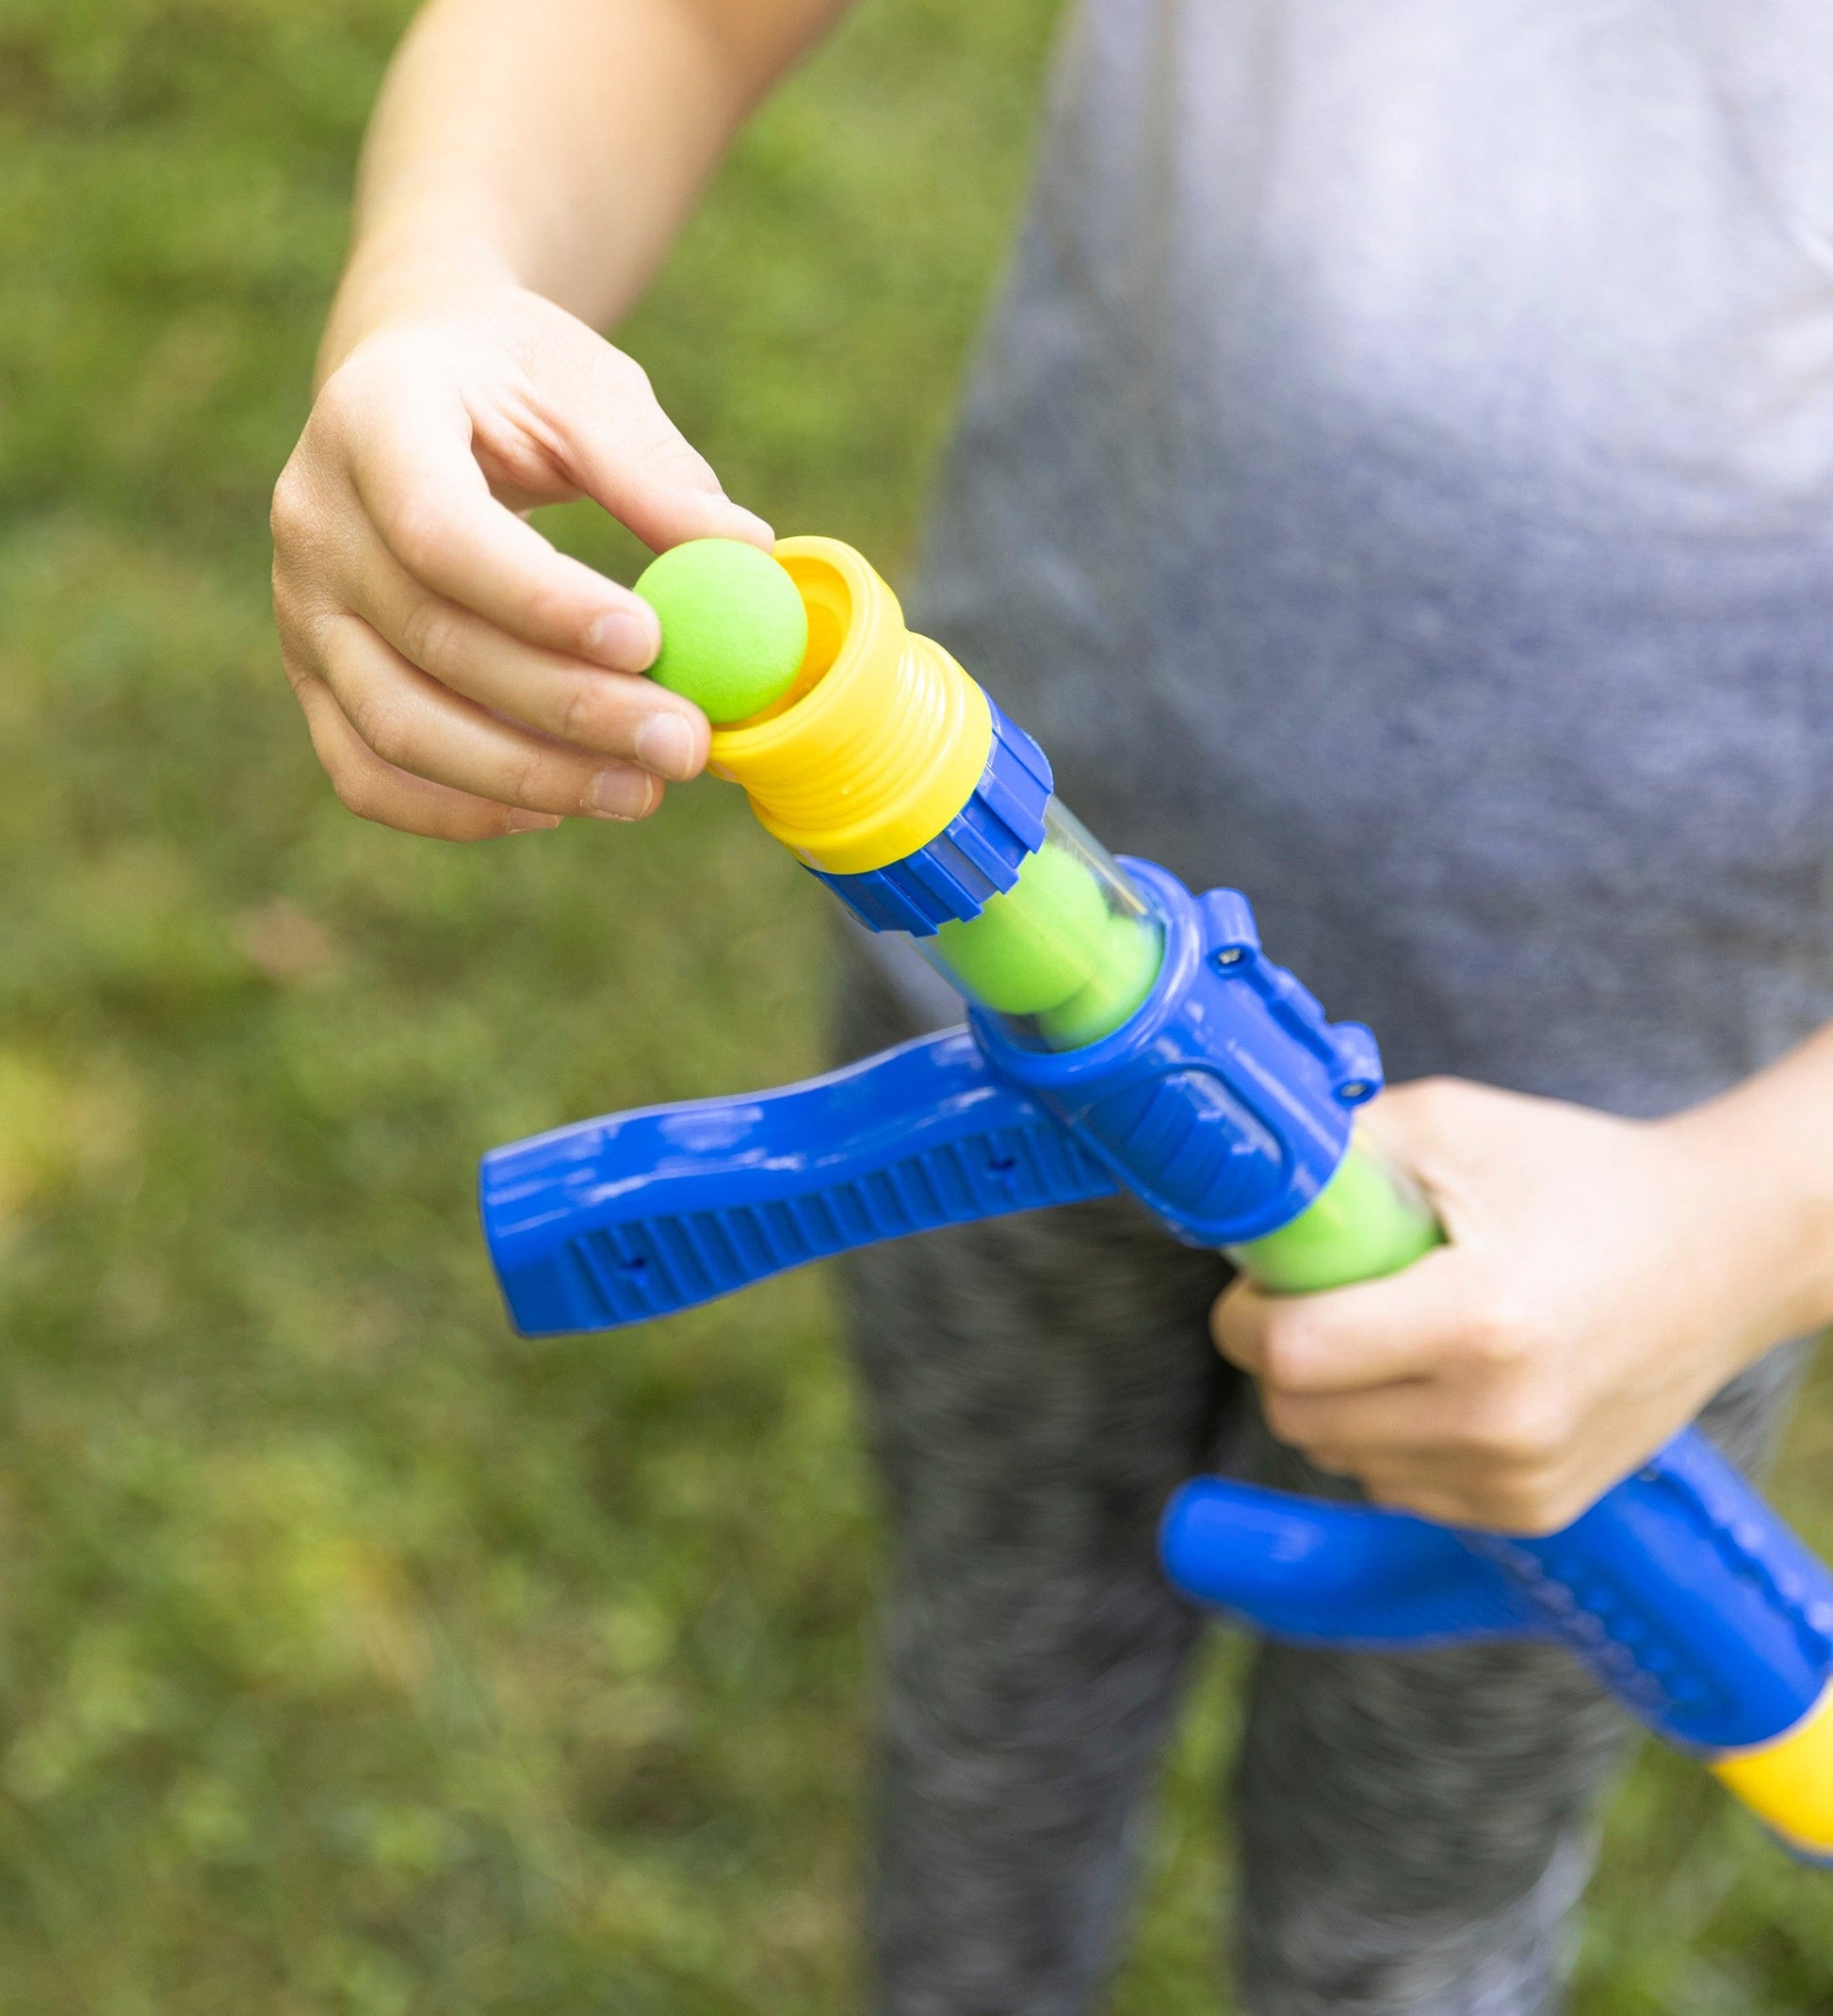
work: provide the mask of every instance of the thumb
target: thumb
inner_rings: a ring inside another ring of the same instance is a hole
[[[1391,1086],[1357,1115],[1356,1125],[1382,1156],[1417,1181],[1442,1209],[1448,1192],[1455,1193],[1465,1146],[1473,1131],[1485,1122],[1494,1123],[1497,1095],[1489,1088],[1452,1077],[1437,1076]]]

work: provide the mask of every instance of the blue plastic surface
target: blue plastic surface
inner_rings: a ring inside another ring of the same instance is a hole
[[[1564,1532],[1546,1538],[1467,1537],[1510,1573],[1598,1678],[1673,1740],[1718,1750],[1763,1742],[1793,1726],[1819,1699],[1833,1672],[1833,1578],[1732,1466],[1695,1431],[1681,1435]]]
[[[987,763],[970,799],[941,834],[917,852],[882,870],[840,875],[810,869],[871,931],[898,930],[915,936],[933,935],[942,922],[977,918],[992,897],[1014,886],[1022,861],[1042,844],[1045,833],[1044,811],[1052,791],[1052,769],[1039,745],[989,699],[994,733]]]
[[[1353,1108],[1379,1088],[1380,1062],[1367,1030],[1327,1023],[1312,996],[1261,953],[1247,903],[1231,890],[1194,899],[1162,869],[1127,863],[1165,922],[1166,960],[1152,995],[1122,1030],[1081,1050],[1056,1056],[1017,1049],[985,1017],[806,1084],[751,1097],[660,1107],[571,1127],[486,1157],[481,1181],[484,1227],[515,1324],[527,1335],[613,1327],[690,1306],[805,1260],[909,1232],[1129,1189],[1184,1240],[1217,1247],[1243,1243],[1290,1221],[1329,1179],[1348,1142]],[[1651,1727],[1708,1752],[1767,1741],[1798,1722],[1833,1675],[1833,1579],[1728,1464],[1689,1433],[1562,1533],[1540,1540],[1450,1532],[1394,1513],[1299,1500],[1217,1480],[1197,1480],[1173,1501],[1161,1539],[1167,1569],[1182,1586],[1290,1638],[1390,1648],[1510,1634],[1558,1637]]]
[[[1329,1024],[1314,997],[1261,951],[1250,907],[1239,892],[1219,889],[1195,900],[1173,875],[1150,862],[1123,858],[1123,865],[1160,916],[1165,933],[1164,963],[1152,993],[1135,1015],[1115,1032],[1077,1051],[1049,1053],[1021,1048],[1004,1037],[995,1018],[975,1013],[969,1022],[998,1076],[1021,1087],[1057,1117],[1183,1241],[1218,1249],[1256,1239],[1290,1222],[1333,1176],[1348,1145],[1354,1109],[1380,1090],[1382,1066],[1372,1035],[1359,1024]]]
[[[1452,1531],[1401,1513],[1352,1503],[1314,1500],[1217,1477],[1192,1480],[1174,1495],[1161,1522],[1159,1550],[1168,1579],[1190,1597],[1238,1615],[1267,1634],[1290,1642],[1367,1650],[1416,1650],[1484,1638],[1553,1635],[1550,1624],[1500,1565],[1468,1549]]]
[[[998,1081],[965,1029],[914,1041],[853,1067],[763,1096],[657,1107],[574,1125],[488,1154],[480,1171],[480,1210],[491,1253],[515,1327],[531,1336],[610,1328],[675,1311],[809,1260],[911,1232],[1109,1194],[1116,1186],[1099,1163],[1023,1093]]]
[[[1233,1610],[1273,1636],[1375,1650],[1523,1634],[1558,1639],[1647,1724],[1676,1743],[1709,1754],[1766,1742],[1792,1728],[1816,1704],[1833,1674],[1833,1577],[1702,1436],[1688,1430],[1565,1531],[1541,1539],[1448,1530],[1378,1507],[1316,1503],[1219,1479],[1196,1479],[1174,1496],[1161,1524],[1160,1552],[1169,1579],[1194,1598]]]
[[[481,1170],[482,1224],[513,1321],[526,1335],[607,1328],[683,1309],[810,1260],[920,1229],[1129,1188],[1189,1243],[1219,1247],[1276,1228],[1305,1208],[1332,1175],[1348,1143],[1351,1110],[1381,1083],[1373,1039],[1356,1025],[1328,1025],[1314,999],[1260,952],[1246,902],[1225,890],[1196,901],[1161,869],[1130,864],[1165,922],[1165,962],[1150,998],[1119,1032],[1078,1052],[1049,1057],[1008,1045],[990,1022],[902,1047],[863,1065],[765,1096],[663,1107],[577,1124],[488,1155]]]

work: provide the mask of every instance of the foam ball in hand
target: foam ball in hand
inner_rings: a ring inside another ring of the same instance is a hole
[[[661,625],[663,646],[648,675],[698,705],[715,725],[740,722],[767,707],[791,688],[807,648],[807,610],[790,576],[774,558],[750,544],[723,539],[703,539],[679,545],[656,559],[636,582],[636,592],[655,609]]]

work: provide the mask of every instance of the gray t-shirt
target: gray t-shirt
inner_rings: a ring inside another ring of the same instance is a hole
[[[938,497],[911,618],[945,640],[1052,755],[1063,797],[1110,844],[1250,894],[1270,949],[1341,1015],[1374,1025],[1395,1079],[1442,1069],[1642,1114],[1676,1108],[1745,1075],[1833,1013],[1833,42],[1830,0],[1087,0],[1061,52],[1031,208]]]

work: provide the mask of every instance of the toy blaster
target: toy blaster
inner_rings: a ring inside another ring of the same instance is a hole
[[[1193,895],[1159,865],[1110,856],[1055,799],[1046,757],[939,645],[906,629],[897,599],[858,553],[828,539],[798,538],[775,549],[805,613],[787,690],[713,734],[711,768],[745,789],[757,818],[872,932],[903,932],[967,1003],[966,1023],[798,1086],[609,1115],[491,1152],[481,1167],[482,1223],[513,1323],[527,1335],[617,1328],[684,1309],[806,1261],[892,1237],[1126,1191],[1182,1241],[1219,1250],[1273,1292],[1311,1291],[1399,1271],[1439,1240],[1431,1211],[1413,1185],[1355,1136],[1354,1113],[1382,1084],[1376,1043],[1361,1025],[1328,1022],[1315,998],[1262,952],[1247,901],[1227,888]],[[1564,1531],[1543,1538],[1447,1529],[1403,1514],[1202,1477],[1176,1493],[1162,1520],[1160,1558],[1174,1585],[1281,1639],[1387,1650],[1515,1635],[1559,1641],[1650,1729],[1700,1758],[1796,1854],[1833,1867],[1833,1578],[1729,1464],[1690,1429]],[[666,659],[678,626],[663,599]]]

